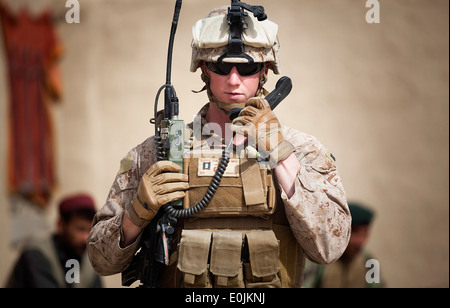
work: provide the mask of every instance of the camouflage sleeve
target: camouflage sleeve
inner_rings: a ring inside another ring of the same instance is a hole
[[[334,158],[314,137],[289,128],[283,128],[283,134],[287,140],[293,144],[296,149],[295,153],[300,164],[295,183],[295,194],[289,199],[280,186],[282,199],[285,206],[287,217],[294,235],[308,257],[313,261],[320,264],[330,264],[339,258],[347,247],[351,232],[351,218],[347,203],[346,197],[340,177],[336,169]]]
[[[119,273],[127,268],[136,252],[139,247],[140,235],[135,242],[126,247],[122,248],[120,244],[122,228],[122,223],[125,205],[133,199],[138,187],[141,175],[145,173],[151,165],[153,161],[153,157],[152,153],[155,149],[153,138],[149,138],[142,144],[131,150],[122,160],[120,164],[120,168],[110,190],[106,203],[96,214],[93,221],[93,226],[88,239],[88,252],[91,263],[96,272],[101,275],[111,275]]]

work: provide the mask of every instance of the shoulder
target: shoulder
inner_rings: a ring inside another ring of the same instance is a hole
[[[5,285],[6,288],[25,288],[36,287],[36,277],[40,277],[39,273],[44,273],[45,276],[51,276],[51,272],[50,270],[51,266],[49,261],[40,250],[34,249],[25,249],[20,255],[15,264]]]
[[[336,169],[335,162],[336,160],[334,156],[316,137],[301,131],[284,126],[282,126],[282,133],[285,139],[293,145],[295,149],[297,158],[307,164],[311,164],[312,168],[320,172],[328,172]]]
[[[318,139],[315,137],[311,135],[293,128],[286,126],[282,126],[282,133],[283,135],[288,141],[301,144],[307,143],[309,142],[320,143]]]
[[[50,264],[47,257],[46,257],[42,248],[35,246],[26,249],[22,252],[20,256],[19,261],[22,265],[27,267],[27,268],[35,266],[38,264],[41,266],[42,265],[50,265]]]
[[[316,137],[306,133],[286,126],[282,126],[282,133],[285,139],[291,143],[296,149],[296,151],[300,151],[306,155],[315,156],[319,155],[321,152],[326,151],[325,147],[322,144]]]
[[[38,237],[28,243],[26,243],[23,249],[23,253],[33,252],[37,251],[44,252],[54,249],[54,239],[52,234],[49,234],[51,235]]]
[[[150,158],[152,154],[156,154],[156,147],[155,140],[154,136],[151,136],[130,150],[124,158],[131,157],[136,160],[139,158],[142,159],[150,159]]]
[[[25,245],[19,258],[18,263],[24,272],[30,273],[30,271],[42,271],[45,269],[50,269],[51,267],[50,257],[49,254],[54,253],[54,249],[55,250],[52,238],[49,236],[35,239],[34,241]]]
[[[146,139],[145,141],[131,149],[122,159],[120,163],[120,168],[118,174],[123,174],[128,172],[131,170],[138,170],[142,169],[144,173],[156,160],[156,146],[154,136],[153,136]]]

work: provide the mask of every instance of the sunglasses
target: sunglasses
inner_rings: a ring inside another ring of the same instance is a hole
[[[220,75],[229,75],[234,66],[238,72],[242,76],[249,76],[254,75],[261,71],[264,66],[264,63],[238,63],[240,64],[232,63],[221,63],[205,62],[206,66],[213,72]]]

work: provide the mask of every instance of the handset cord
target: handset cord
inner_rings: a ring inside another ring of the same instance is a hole
[[[216,171],[206,192],[202,199],[198,203],[192,207],[185,209],[175,209],[172,205],[168,204],[164,205],[163,207],[167,214],[176,218],[185,218],[196,214],[203,210],[210,202],[218,189],[226,169],[227,169],[230,159],[230,154],[233,141],[235,133],[233,134],[233,138],[231,138],[227,146],[223,151],[221,159]]]

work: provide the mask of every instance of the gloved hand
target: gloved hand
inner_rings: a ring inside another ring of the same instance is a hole
[[[181,169],[176,163],[168,161],[159,161],[149,168],[142,177],[135,197],[132,201],[126,208],[127,215],[134,224],[139,227],[145,226],[149,221],[155,217],[161,206],[179,199],[183,198],[185,194],[184,190],[189,189],[188,179],[187,175],[178,173]]]
[[[245,106],[241,111],[238,117],[232,122],[231,130],[255,140],[257,148],[264,158],[269,157],[270,161],[270,167],[274,168],[281,161],[287,158],[295,150],[292,144],[285,140],[281,132],[281,126],[278,120],[266,99],[259,97],[255,97],[248,100]]]

